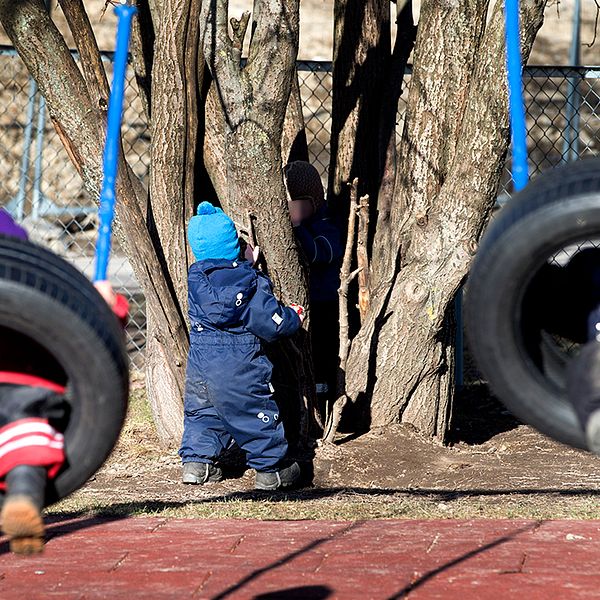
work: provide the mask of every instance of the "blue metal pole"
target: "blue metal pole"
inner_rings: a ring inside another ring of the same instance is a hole
[[[509,97],[509,106],[512,140],[512,174],[515,190],[518,191],[525,187],[528,181],[528,169],[525,112],[522,84],[522,64],[520,46],[519,23],[519,0],[505,0],[505,11],[506,25],[505,29],[507,52],[507,66]]]
[[[567,86],[566,103],[565,127],[563,149],[563,161],[566,162],[572,161],[577,159],[579,154],[578,141],[579,143],[579,107],[580,103],[579,82],[579,77],[569,77]],[[580,50],[581,42],[580,38],[581,20],[581,5],[580,0],[575,0],[573,23],[573,33],[569,56],[569,61],[571,66],[579,66],[580,62]]]
[[[94,281],[107,280],[108,263],[111,247],[112,226],[115,210],[115,186],[118,164],[124,93],[125,75],[127,66],[128,50],[132,19],[137,10],[134,6],[118,5],[115,10],[118,20],[116,45],[114,59],[112,88],[109,101],[106,139],[103,157],[103,164],[104,176],[100,199],[98,237],[96,247],[96,261]]]

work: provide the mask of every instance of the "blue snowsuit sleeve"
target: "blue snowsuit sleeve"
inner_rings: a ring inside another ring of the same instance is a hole
[[[243,324],[251,333],[268,342],[272,342],[280,338],[294,334],[301,326],[300,318],[292,308],[282,305],[274,296],[269,279],[262,275],[258,275],[256,291],[248,303],[242,317]]]
[[[294,229],[297,238],[305,254],[309,264],[331,264],[341,258],[343,253],[339,233],[337,229],[328,219],[320,218],[309,224],[301,224]]]

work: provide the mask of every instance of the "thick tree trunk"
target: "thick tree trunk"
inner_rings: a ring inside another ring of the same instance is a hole
[[[150,201],[148,206],[149,224],[160,265],[166,277],[177,313],[174,317],[180,319],[183,331],[187,326],[187,272],[191,259],[186,240],[186,223],[193,214],[194,192],[194,181],[198,128],[197,88],[200,0],[175,1],[165,0],[156,6],[156,21],[151,105],[153,114],[150,186]],[[188,339],[180,339],[175,363],[168,361],[168,352],[163,346],[168,342],[160,332],[160,320],[157,313],[159,306],[147,302],[148,320],[146,357],[146,377],[148,397],[161,439],[165,442],[179,439],[182,434],[185,369]],[[165,370],[165,364],[172,366]]]
[[[507,91],[505,81],[503,17],[499,1],[484,33],[487,3],[478,0],[450,5],[437,2],[424,2],[415,51],[415,63],[394,202],[390,213],[391,229],[375,238],[375,244],[387,244],[387,261],[374,294],[370,316],[353,343],[348,366],[348,391],[353,400],[365,395],[371,400],[371,425],[380,426],[399,421],[412,423],[425,434],[444,439],[451,413],[453,361],[451,315],[452,300],[466,274],[480,233],[492,207],[508,144]],[[544,0],[522,2],[523,46],[526,58],[543,19]]]

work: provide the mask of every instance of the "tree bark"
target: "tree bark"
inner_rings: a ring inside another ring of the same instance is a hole
[[[331,150],[328,191],[328,202],[331,211],[342,224],[347,222],[349,202],[349,193],[347,183],[355,178],[359,179],[359,195],[369,194],[371,211],[376,211],[381,166],[380,161],[379,119],[381,115],[391,50],[389,8],[389,0],[366,0],[359,2],[352,0],[335,0],[334,12],[333,87]]]
[[[354,341],[348,364],[348,394],[355,400],[364,395],[371,399],[371,425],[380,426],[399,421],[412,423],[425,434],[444,439],[451,414],[453,384],[452,301],[467,272],[479,236],[493,204],[509,141],[506,85],[504,63],[503,15],[499,1],[484,32],[487,3],[476,1],[453,4],[424,2],[415,51],[415,62],[394,201],[391,212],[392,238],[388,238],[387,267],[374,294],[369,318]],[[526,59],[543,19],[544,0],[522,2],[523,51]],[[471,42],[475,45],[476,52],[464,48]],[[375,244],[383,243],[384,237],[375,238]]]

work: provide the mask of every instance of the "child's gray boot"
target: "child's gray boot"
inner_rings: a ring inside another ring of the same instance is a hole
[[[182,483],[187,484],[201,485],[207,483],[215,483],[223,480],[222,470],[213,464],[196,462],[188,462],[183,465]]]
[[[255,489],[262,490],[275,490],[292,486],[299,481],[301,473],[300,468],[297,462],[293,462],[291,465],[273,472],[256,471]]]

